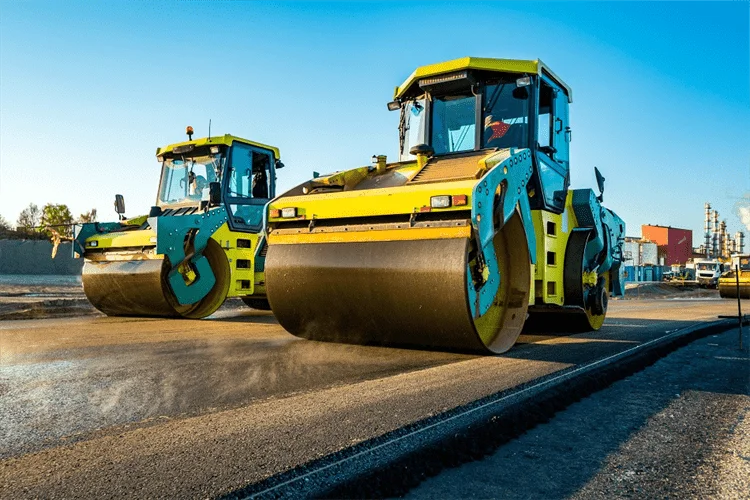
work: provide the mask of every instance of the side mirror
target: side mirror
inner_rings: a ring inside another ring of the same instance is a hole
[[[281,161],[277,160],[275,163],[275,167],[276,169],[280,169],[284,167],[284,165]]]
[[[514,89],[513,88],[512,95],[513,97],[518,100],[527,100],[529,97],[529,93],[527,87],[518,87]]]
[[[209,185],[209,203],[213,206],[221,204],[221,184],[218,182],[210,182]]]
[[[114,205],[116,213],[120,216],[120,219],[124,219],[125,207],[124,196],[120,194],[116,194],[115,196],[115,200]]]
[[[605,178],[604,177],[600,172],[596,166],[595,169],[595,174],[597,182],[597,185],[600,193],[597,198],[601,203],[603,200],[603,195]]]

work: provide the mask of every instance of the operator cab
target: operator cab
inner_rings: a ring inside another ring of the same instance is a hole
[[[275,196],[276,169],[284,166],[279,160],[278,149],[226,135],[215,138],[199,139],[157,150],[157,158],[162,164],[162,169],[156,204],[162,215],[181,215],[222,205],[228,210],[230,229],[257,232],[262,229],[263,210],[267,202]]]
[[[441,68],[424,67],[421,74],[415,73],[396,92],[396,100],[388,104],[391,110],[400,109],[400,161],[414,161],[414,153],[427,146],[427,150],[435,156],[468,154],[495,149],[516,148],[528,148],[533,152],[534,174],[528,185],[529,200],[532,209],[543,209],[558,213],[563,211],[569,183],[569,145],[571,134],[568,117],[570,90],[539,61],[511,61],[487,59],[466,58],[448,63],[465,69],[440,73]],[[513,66],[510,70],[502,70],[506,66]]]

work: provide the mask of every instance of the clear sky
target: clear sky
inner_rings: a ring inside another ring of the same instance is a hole
[[[607,179],[604,201],[627,221],[629,235],[640,236],[640,224],[649,223],[692,228],[696,247],[701,241],[704,202],[711,201],[733,233],[740,229],[739,207],[750,207],[750,2],[474,3],[390,3],[118,2],[49,2],[0,0],[0,213],[13,223],[27,204],[67,203],[76,215],[96,206],[100,220],[114,220],[113,194],[124,193],[129,215],[145,213],[154,202],[160,168],[154,156],[157,146],[184,140],[185,125],[193,125],[197,136],[205,136],[211,118],[213,135],[228,133],[279,146],[286,167],[278,173],[282,191],[309,178],[313,170],[327,172],[368,164],[373,153],[396,158],[398,116],[385,108],[394,90],[417,66],[465,56],[542,59],[573,88],[571,163],[573,187],[594,187],[593,167],[598,165]]]

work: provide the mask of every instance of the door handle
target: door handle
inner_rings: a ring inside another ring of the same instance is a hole
[[[563,128],[563,124],[561,119],[560,118],[556,118],[555,121],[555,133],[559,133],[561,132]],[[559,124],[559,130],[557,127]]]

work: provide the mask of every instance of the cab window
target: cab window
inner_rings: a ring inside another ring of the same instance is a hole
[[[525,147],[528,143],[529,94],[526,87],[516,87],[516,81],[491,84],[485,86],[483,108],[483,139],[484,147],[494,148]]]
[[[537,126],[538,144],[544,153],[551,157],[551,149],[547,149],[552,146],[552,88],[544,82],[541,82],[539,97],[539,110]]]
[[[456,95],[441,97],[435,97],[432,102],[432,137],[431,143],[435,154],[443,154],[463,151],[474,150],[476,141],[475,132],[476,128],[475,117],[476,98],[471,94],[465,95]]]
[[[537,159],[539,174],[546,206],[555,211],[563,211],[569,180],[568,173],[569,137],[567,97],[562,90],[544,79],[540,79],[539,87],[537,124]]]
[[[254,231],[262,227],[263,217],[263,211],[266,203],[274,196],[273,181],[274,171],[273,167],[274,157],[270,151],[241,143],[235,142],[232,147],[229,173],[226,183],[226,196],[227,206],[231,215],[230,224],[233,229]]]
[[[425,109],[425,99],[418,99],[407,102],[402,112],[400,128],[402,148],[399,160],[404,161],[410,159],[410,153],[411,148],[417,145],[425,143],[424,125]]]
[[[264,200],[270,199],[271,194],[271,187],[270,182],[271,174],[271,154],[240,143],[236,143],[233,149],[232,158],[232,167],[228,183],[229,197]]]

